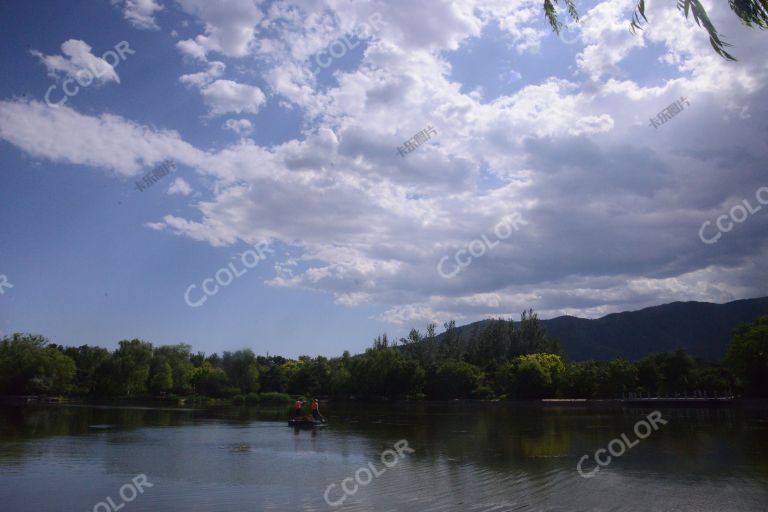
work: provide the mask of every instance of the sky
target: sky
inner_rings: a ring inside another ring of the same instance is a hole
[[[490,317],[518,318],[521,311],[533,307],[543,319],[565,314],[590,318],[675,301],[724,302],[767,295],[768,215],[768,33],[743,27],[724,2],[703,2],[738,62],[727,62],[712,51],[705,32],[675,10],[674,2],[647,2],[648,25],[638,35],[628,32],[634,1],[576,2],[582,17],[556,36],[545,21],[540,0],[306,1],[222,0],[77,0],[42,2],[0,1],[0,334],[36,332],[59,344],[116,347],[118,340],[140,338],[155,344],[188,343],[204,353],[249,348],[260,354],[329,355],[363,351],[379,332],[397,338],[430,322],[463,324]]]

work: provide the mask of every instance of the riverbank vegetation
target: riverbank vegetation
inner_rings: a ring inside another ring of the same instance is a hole
[[[292,395],[374,399],[538,398],[620,398],[624,396],[720,396],[734,392],[750,396],[768,396],[768,315],[740,327],[734,333],[723,362],[697,361],[681,350],[650,355],[636,362],[625,360],[571,362],[564,358],[558,341],[548,337],[536,314],[529,310],[518,322],[501,319],[491,321],[482,332],[475,331],[466,341],[457,336],[454,322],[445,323],[443,333],[437,335],[435,323],[428,325],[424,334],[413,328],[408,337],[392,343],[385,334],[376,338],[372,347],[357,356],[346,353],[336,358],[302,356],[295,360],[277,356],[258,356],[249,349],[219,354],[192,353],[190,345],[155,346],[139,339],[121,341],[115,351],[93,346],[65,347],[50,343],[40,335],[13,334],[0,340],[0,395],[43,394],[105,398],[186,397],[191,402],[206,397],[230,399],[237,404],[284,403]]]

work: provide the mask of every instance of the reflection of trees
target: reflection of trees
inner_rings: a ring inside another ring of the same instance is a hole
[[[334,430],[368,438],[374,446],[383,448],[394,440],[406,438],[417,451],[412,457],[428,464],[437,464],[449,459],[501,471],[520,470],[533,473],[549,469],[573,470],[580,457],[606,447],[608,442],[625,434],[632,441],[636,440],[633,428],[638,421],[643,419],[653,410],[638,408],[610,408],[517,406],[509,404],[469,404],[448,403],[444,405],[428,404],[403,404],[379,406],[335,406],[327,408]],[[709,474],[729,476],[732,467],[750,467],[767,476],[768,458],[761,447],[768,446],[768,411],[749,411],[732,408],[678,408],[661,410],[668,423],[612,464],[616,470],[633,469],[641,476],[650,468],[655,468],[647,474],[656,474],[661,470],[682,477],[701,473],[704,467]],[[676,463],[658,466],[661,459]]]
[[[417,452],[409,456],[422,465],[438,467],[448,464],[471,465],[505,473],[512,471],[536,475],[551,470],[572,471],[581,456],[607,446],[608,442],[624,433],[634,441],[633,426],[650,413],[651,409],[631,408],[594,409],[571,407],[545,407],[508,404],[448,403],[442,404],[407,403],[387,404],[334,403],[325,407],[324,413],[329,419],[329,430],[317,433],[317,439],[333,435],[338,457],[374,457],[400,439],[406,439]],[[190,445],[192,451],[178,460],[156,462],[166,468],[181,464],[192,464],[201,446],[218,449],[210,431],[192,427],[197,423],[214,421],[248,428],[249,435],[258,436],[257,420],[284,422],[286,408],[219,407],[196,410],[130,407],[42,406],[38,407],[4,407],[0,409],[0,466],[23,461],[26,441],[45,437],[90,435],[112,444],[133,443],[130,465],[139,467],[156,457],[140,436],[124,435],[145,427],[175,427],[189,425],[189,429],[173,432],[180,446]],[[668,423],[610,466],[612,471],[632,470],[638,475],[656,475],[662,470],[672,476],[701,475],[730,477],[733,467],[768,478],[768,458],[763,447],[768,446],[768,410],[680,408],[661,410]],[[285,427],[285,443],[302,442],[312,438],[312,431],[295,434]],[[92,425],[113,425],[111,430],[94,430]],[[219,470],[229,473],[224,463]],[[659,460],[668,461],[660,469]]]
[[[23,407],[0,407],[0,460],[18,460],[24,451],[23,441],[56,436],[97,435],[104,432],[127,431],[149,426],[176,426],[188,421],[195,416],[193,411],[130,407],[66,406],[27,406]],[[107,427],[111,428],[92,428],[92,426]]]

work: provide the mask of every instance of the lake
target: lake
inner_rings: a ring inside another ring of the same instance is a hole
[[[664,423],[638,427],[654,409],[637,407],[548,406],[494,403],[453,403],[445,404],[327,404],[322,411],[329,419],[326,429],[295,430],[286,426],[284,410],[228,407],[191,409],[115,406],[60,405],[28,407],[0,406],[0,510],[12,512],[71,511],[309,511],[331,510],[364,511],[765,511],[768,507],[768,409],[755,407],[658,408]]]

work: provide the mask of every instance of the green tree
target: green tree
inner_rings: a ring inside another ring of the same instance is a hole
[[[684,350],[680,349],[672,353],[665,353],[661,355],[661,370],[665,385],[669,392],[678,393],[692,391],[692,371],[695,366],[695,362]]]
[[[258,365],[254,353],[249,349],[233,352],[224,352],[222,360],[222,366],[228,378],[230,385],[239,388],[243,394],[259,391],[259,378]]]
[[[192,385],[195,392],[201,395],[215,397],[222,396],[226,385],[227,377],[223,369],[214,366],[208,361],[204,361],[200,367],[194,369],[191,378]]]
[[[353,387],[352,374],[342,359],[332,361],[328,383],[327,392],[332,396],[340,397],[352,395]]]
[[[637,389],[638,381],[638,371],[635,365],[623,358],[619,358],[606,363],[605,375],[605,379],[602,384],[600,392],[601,396],[607,398],[619,398],[625,396],[626,393],[633,392]]]
[[[173,391],[180,394],[187,394],[191,389],[191,379],[194,366],[191,360],[191,346],[186,344],[176,344],[178,345],[162,346],[155,349],[154,358],[168,364],[171,368],[172,386],[168,391]]]
[[[351,373],[355,393],[367,397],[402,397],[421,392],[424,384],[425,372],[416,361],[410,359],[400,351],[394,348],[371,348],[364,354],[351,359],[349,369]]]
[[[428,356],[427,345],[425,339],[417,329],[413,328],[412,327],[407,338],[401,338],[401,343],[404,353],[413,359],[417,361],[423,366],[427,366],[432,363]]]
[[[63,352],[74,361],[76,366],[76,373],[75,384],[73,388],[76,393],[81,394],[94,394],[98,392],[97,387],[96,374],[98,367],[111,358],[110,353],[107,349],[100,347],[92,347],[87,345],[83,345],[79,347],[68,347]]]
[[[565,372],[565,365],[559,355],[543,353],[534,353],[520,356],[499,368],[497,381],[504,392],[518,398],[535,399],[555,396],[558,383]]]
[[[52,394],[65,393],[70,390],[76,374],[76,367],[74,361],[56,348],[47,346],[49,341],[42,336],[18,333],[8,337],[4,337],[0,343],[0,393],[7,394]]]
[[[750,324],[741,325],[735,330],[727,350],[726,362],[733,370],[741,391],[748,395],[764,397],[768,395],[768,316],[762,316]]]
[[[734,389],[734,378],[731,372],[726,368],[716,365],[708,365],[693,371],[693,378],[695,389],[701,390],[709,396],[722,396]]]
[[[306,356],[302,356],[298,359],[301,363],[294,371],[291,376],[290,388],[293,393],[298,394],[306,393],[313,396],[323,394],[327,391],[330,371],[328,360],[322,356],[315,359]]]
[[[150,380],[150,390],[156,393],[167,392],[173,390],[173,375],[171,366],[167,361],[161,360],[153,364],[152,372],[152,376]]]
[[[478,387],[481,376],[481,370],[477,367],[467,362],[455,361],[446,361],[438,365],[428,382],[429,396],[441,399],[466,398],[471,397]]]
[[[113,360],[117,373],[114,377],[122,389],[121,395],[133,396],[146,393],[149,382],[150,370],[153,354],[153,348],[151,344],[138,339],[119,341],[119,347],[113,354]]]
[[[498,381],[504,392],[511,396],[518,398],[531,399],[540,399],[548,396],[552,387],[552,382],[551,377],[541,365],[535,361],[521,361],[509,363],[500,368]]]
[[[470,359],[479,366],[487,367],[502,363],[519,354],[518,345],[518,336],[514,329],[514,323],[501,318],[489,320],[482,333],[475,337],[475,342],[470,344]]]
[[[200,351],[195,354],[190,356],[190,361],[194,367],[194,368],[198,368],[202,365],[205,360],[205,353]]]
[[[459,337],[454,320],[449,321],[444,323],[444,330],[443,337],[440,349],[440,356],[445,359],[458,359],[461,355],[461,350]]]
[[[558,341],[549,338],[542,323],[532,308],[527,311],[522,311],[521,318],[517,330],[517,347],[512,355],[542,353],[546,353],[559,354],[560,350]]]
[[[285,393],[288,389],[288,377],[280,364],[274,362],[264,371],[260,371],[260,386],[263,391]]]
[[[598,364],[593,361],[567,363],[561,382],[561,391],[564,396],[570,398],[596,398],[598,395],[598,390],[600,379],[600,369]]]
[[[664,389],[662,372],[656,357],[646,357],[637,363],[638,380],[639,390],[646,393],[657,396],[661,394]]]

